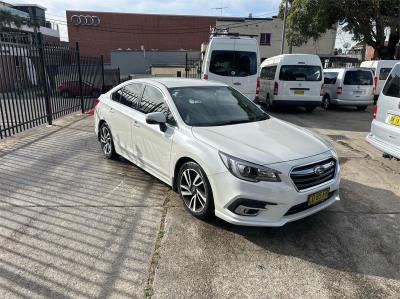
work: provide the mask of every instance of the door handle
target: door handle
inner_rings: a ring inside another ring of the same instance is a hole
[[[133,125],[135,126],[133,127],[140,128],[140,124],[136,121],[134,121]]]
[[[112,108],[110,108],[109,111],[110,113],[114,113],[114,109]]]
[[[241,83],[239,82],[236,82],[232,84],[236,85],[241,85]]]

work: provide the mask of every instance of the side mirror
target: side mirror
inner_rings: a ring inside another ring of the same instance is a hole
[[[151,124],[157,124],[160,126],[160,130],[163,132],[165,132],[167,128],[166,123],[166,116],[164,113],[160,112],[154,112],[146,114],[145,120],[146,118],[146,123]]]

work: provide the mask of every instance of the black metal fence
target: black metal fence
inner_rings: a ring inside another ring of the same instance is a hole
[[[196,57],[189,57],[187,53],[186,55],[185,64],[185,77],[188,78],[200,78],[201,76],[201,69],[202,63],[200,58]]]
[[[38,37],[33,43],[16,43],[0,40],[0,139],[4,138],[44,123],[52,124],[53,119],[78,111],[83,113],[92,107],[94,99],[107,90],[119,83],[119,69],[104,69],[103,57],[90,57],[80,55],[78,43],[75,48],[59,45],[43,45],[41,33]]]

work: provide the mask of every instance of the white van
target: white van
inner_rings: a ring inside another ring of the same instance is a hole
[[[305,54],[285,54],[269,58],[263,61],[260,67],[260,90],[259,99],[261,102],[265,101],[267,110],[276,105],[287,105],[304,106],[310,112],[322,104],[323,88],[323,76],[321,60],[317,55]]]
[[[393,68],[387,79],[376,106],[373,115],[374,119],[371,126],[371,130],[366,139],[369,143],[384,153],[384,157],[394,157],[400,160],[400,62],[393,67]]]
[[[369,68],[374,74],[374,89],[375,87],[374,96],[374,100],[376,101],[384,85],[386,80],[394,65],[400,61],[398,60],[373,60],[369,61],[363,61],[360,66],[360,67]]]
[[[258,95],[259,82],[258,79],[258,66],[260,62],[260,55],[258,43],[255,38],[235,35],[225,35],[212,37],[210,41],[204,56],[202,68],[202,78],[222,82],[235,88],[251,100],[255,100]]]

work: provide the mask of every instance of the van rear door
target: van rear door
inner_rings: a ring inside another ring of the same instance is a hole
[[[258,46],[256,40],[246,38],[244,39],[239,38],[235,40],[235,64],[233,78],[233,87],[235,88],[248,97],[249,99],[254,100],[256,95],[256,91],[258,74],[259,57]]]
[[[233,83],[231,74],[234,63],[234,40],[229,38],[223,38],[219,39],[215,39],[210,43],[209,48],[209,54],[207,55],[209,60],[207,73],[208,75],[208,79],[218,81],[226,84],[232,86]]]
[[[343,81],[342,92],[341,98],[346,99],[361,99],[370,98],[372,94],[373,90],[373,76],[372,71],[364,69],[358,70],[347,70],[344,77]]]
[[[294,64],[292,65],[282,65],[280,69],[279,76],[279,95],[285,97],[295,100],[297,96],[299,99],[303,99],[308,96],[319,96],[321,91],[322,79],[322,68],[318,65]]]

